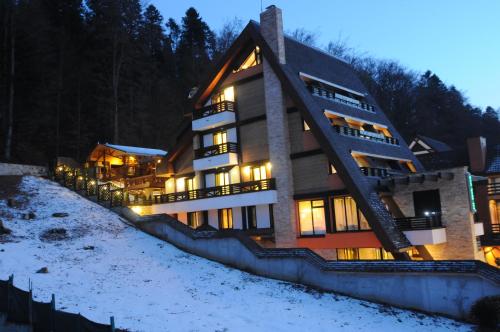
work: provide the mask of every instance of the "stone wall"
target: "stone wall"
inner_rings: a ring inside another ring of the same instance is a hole
[[[286,281],[295,282],[361,299],[379,302],[400,307],[449,316],[459,319],[467,319],[472,303],[485,296],[500,295],[500,276],[498,270],[484,263],[476,261],[426,261],[422,262],[408,261],[326,261],[308,249],[266,249],[259,246],[240,231],[195,231],[178,221],[163,215],[139,217],[126,208],[115,209],[140,229],[150,234],[167,241],[185,251],[262,276]]]
[[[465,166],[441,171],[453,173],[453,179],[439,179],[436,181],[431,181],[427,180],[423,183],[412,183],[405,185],[397,185],[393,197],[405,217],[411,217],[415,216],[413,197],[413,192],[438,189],[440,194],[442,214],[442,222],[446,229],[446,233],[447,239],[446,243],[424,246],[435,260],[460,259],[475,259],[484,260],[484,254],[478,249],[476,237],[474,233],[474,226],[473,215],[470,210]]]
[[[18,164],[4,163],[0,163],[0,176],[24,175],[43,176],[47,176],[48,174],[47,167],[30,165]]]

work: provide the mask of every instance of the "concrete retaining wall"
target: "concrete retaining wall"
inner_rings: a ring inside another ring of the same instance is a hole
[[[18,164],[4,163],[0,163],[0,176],[14,176],[12,175],[20,176],[24,175],[43,176],[47,176],[48,172],[47,167],[30,165]]]
[[[395,306],[444,315],[459,319],[467,319],[471,305],[477,300],[485,296],[500,295],[500,274],[497,269],[477,261],[408,262],[396,261],[347,262],[335,261],[326,261],[307,249],[264,249],[235,232],[231,233],[194,231],[169,217],[163,215],[139,217],[127,208],[120,208],[118,212],[145,232],[165,240],[184,250],[203,257],[263,276],[307,285],[362,299],[390,304]]]

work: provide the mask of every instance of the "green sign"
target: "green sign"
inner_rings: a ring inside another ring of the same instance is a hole
[[[466,175],[468,190],[469,197],[470,209],[472,213],[476,213],[477,212],[475,198],[474,190],[473,186],[472,175],[468,172],[467,171]]]

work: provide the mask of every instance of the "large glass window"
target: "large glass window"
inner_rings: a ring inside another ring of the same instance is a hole
[[[234,101],[234,87],[230,86],[219,92],[214,94],[211,99],[212,104],[215,104],[220,103],[224,101]]]
[[[203,216],[202,212],[188,212],[187,215],[187,221],[189,226],[196,229],[197,228],[202,225],[203,221]]]
[[[390,260],[394,259],[391,253],[386,251],[382,248],[342,248],[337,250],[337,259],[340,260]]]
[[[257,166],[252,168],[252,170],[253,180],[256,181],[267,179],[267,172],[265,164],[260,166]]]
[[[247,207],[246,208],[246,216],[247,224],[249,229],[256,229],[257,227],[257,223],[256,206],[249,206]]]
[[[225,131],[221,131],[213,134],[213,143],[214,145],[218,145],[222,144],[227,143],[227,132]]]
[[[359,209],[357,208],[356,203],[353,198],[348,196],[342,197],[337,197],[333,199],[334,205],[335,230],[338,232],[347,231],[366,230],[371,229],[366,219]]]
[[[233,218],[232,211],[231,207],[226,209],[222,209],[218,210],[219,220],[219,229],[233,229]]]
[[[298,202],[299,218],[300,229],[301,235],[322,235],[326,233],[326,227],[325,208],[323,200],[312,200],[310,201],[302,201]]]
[[[234,72],[238,72],[260,64],[262,62],[261,58],[260,49],[257,45],[256,47],[248,56],[243,62]]]

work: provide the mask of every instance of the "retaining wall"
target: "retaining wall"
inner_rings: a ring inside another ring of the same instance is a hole
[[[47,176],[48,174],[47,167],[30,165],[19,164],[5,163],[0,163],[0,176],[14,176],[12,175],[20,176],[25,175],[42,176]]]
[[[268,249],[262,248],[240,231],[196,231],[166,215],[139,216],[127,208],[114,209],[141,230],[167,241],[184,250],[203,257],[263,276],[307,285],[328,291],[332,291],[358,298],[426,312],[439,314],[459,319],[467,319],[472,303],[485,296],[500,295],[500,271],[482,262],[473,260],[461,261],[327,261],[308,249]]]

